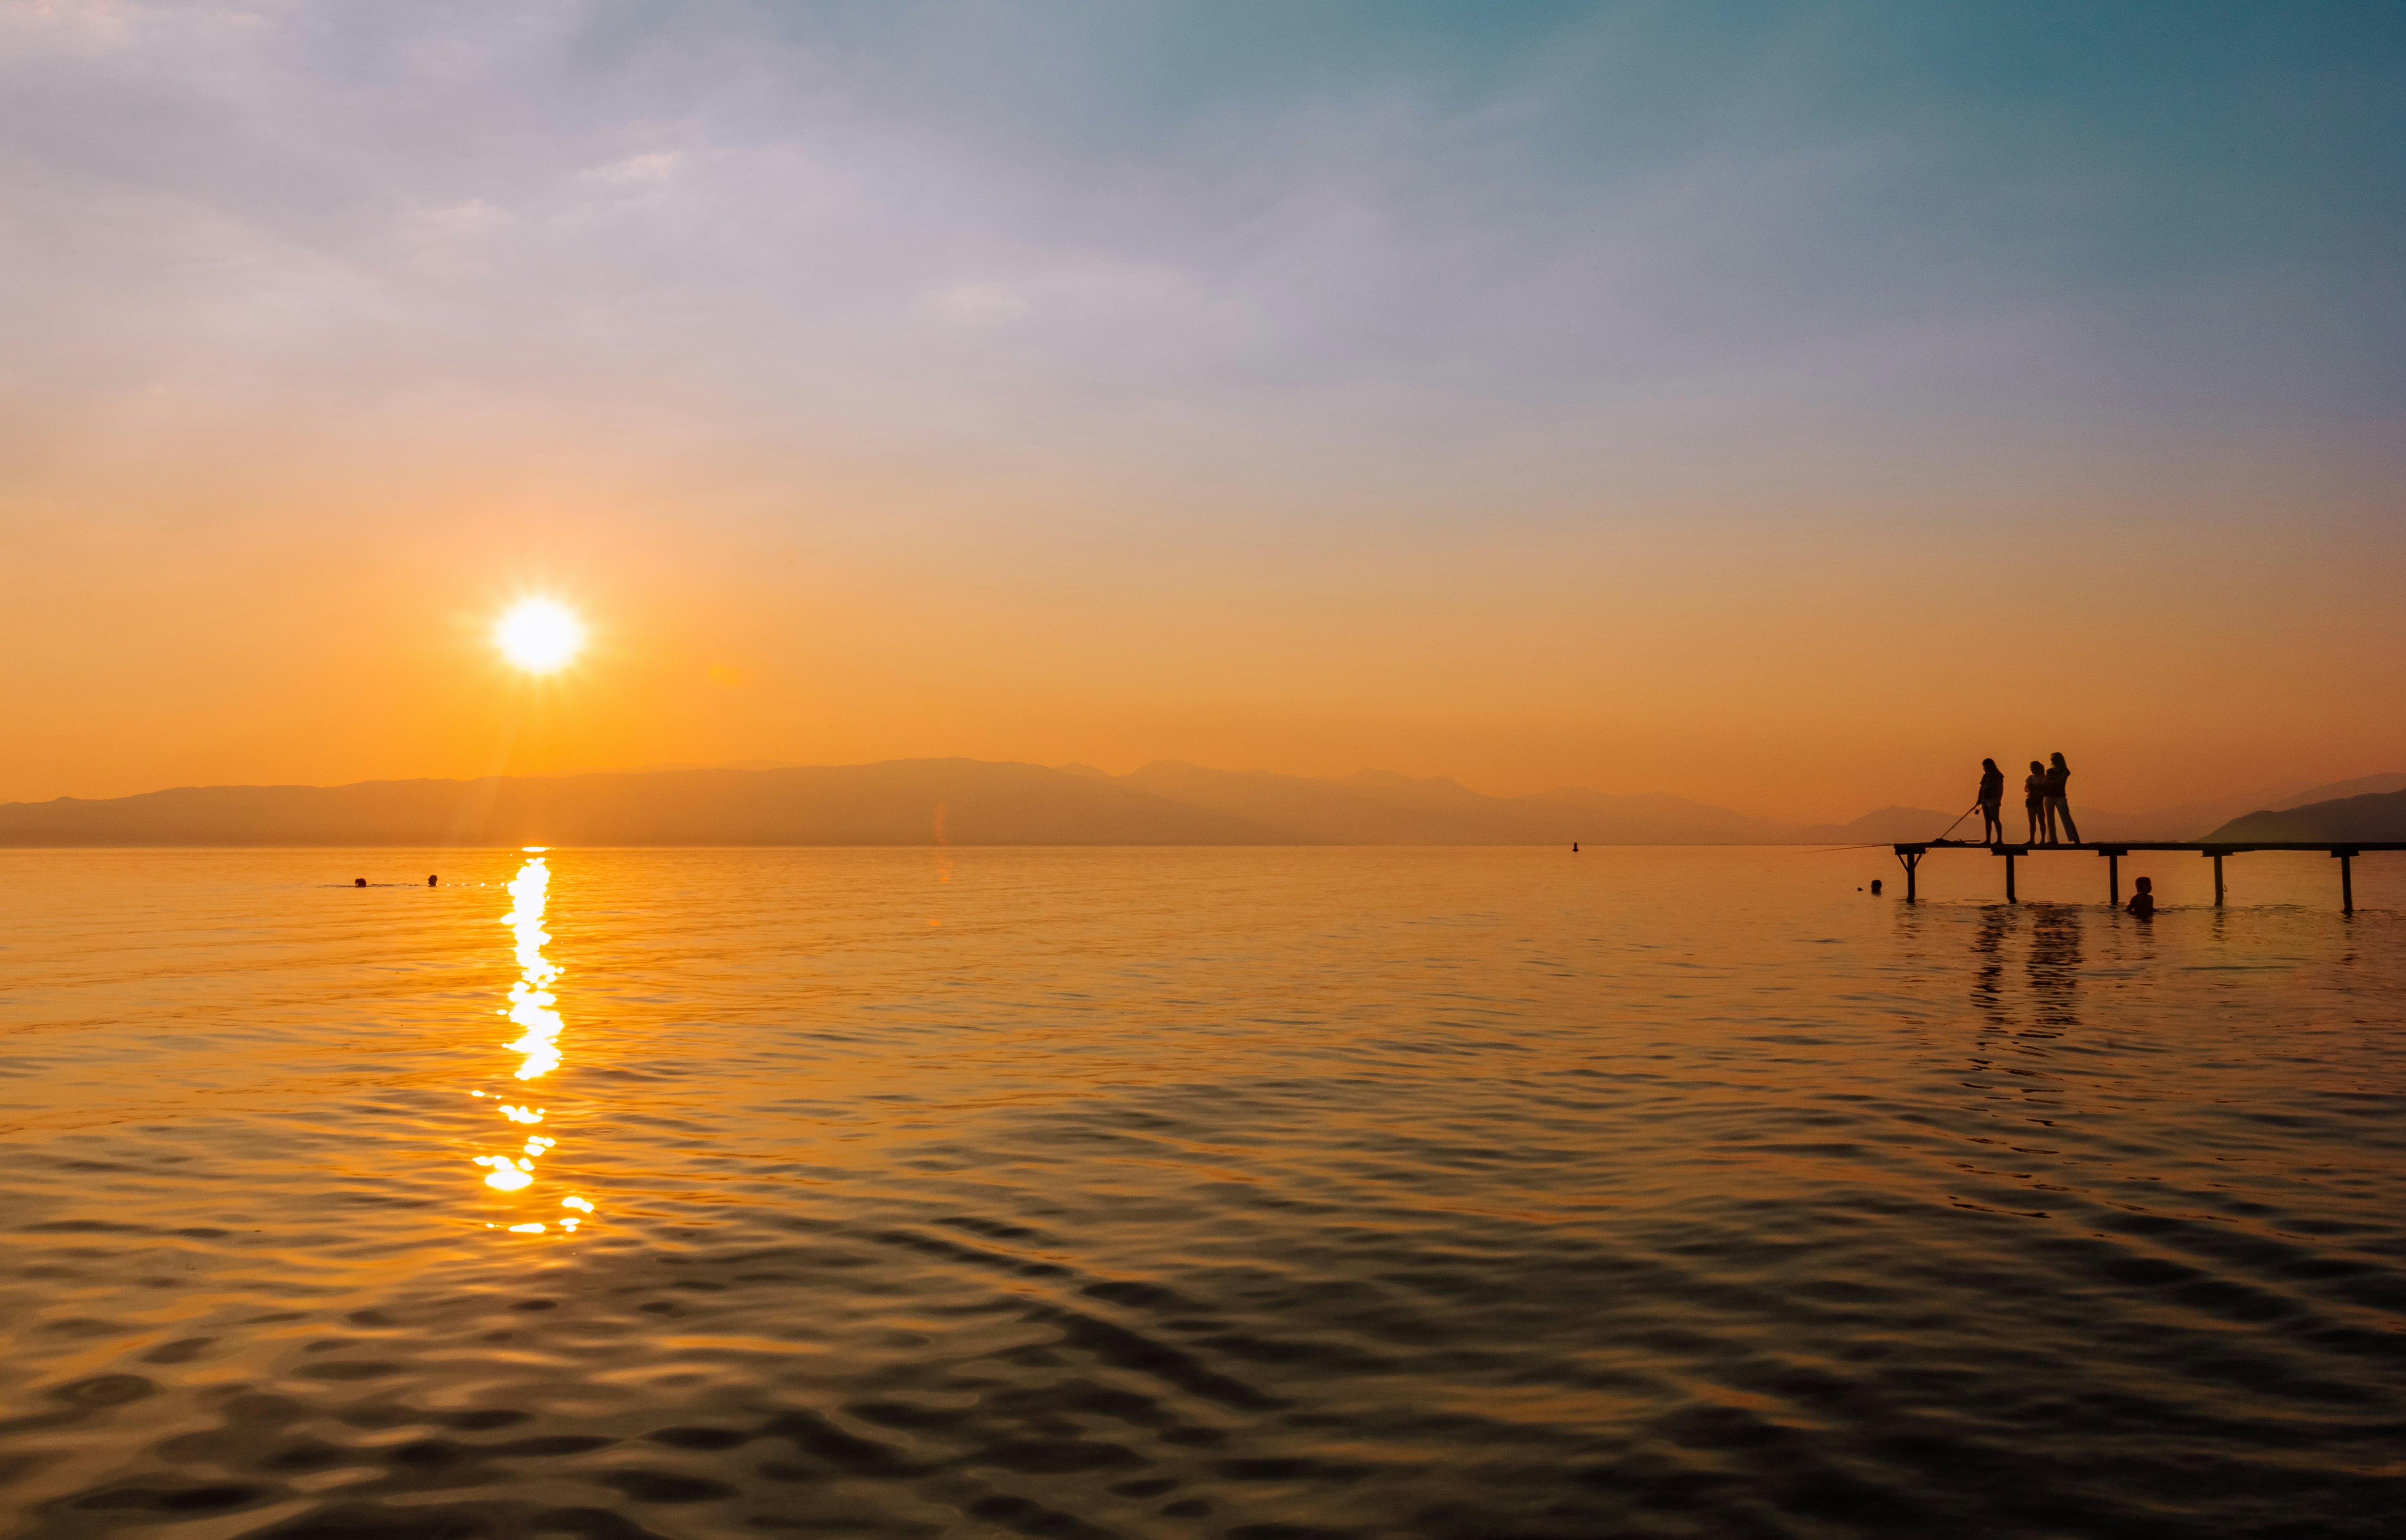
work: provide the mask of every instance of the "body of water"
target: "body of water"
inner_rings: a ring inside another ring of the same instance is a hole
[[[2172,907],[2150,923],[2108,909],[2093,856],[2035,857],[2010,908],[1993,858],[1941,852],[1909,909],[1886,854],[1763,850],[975,850],[9,852],[0,863],[0,1534],[352,1540],[762,1535],[1155,1537],[2385,1536],[2406,1529],[2406,857],[2361,861],[2352,919],[2323,857],[2240,856],[2220,911],[2197,856],[2146,860]]]

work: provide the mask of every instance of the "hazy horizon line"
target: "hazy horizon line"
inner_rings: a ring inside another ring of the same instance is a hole
[[[1269,777],[1341,785],[1364,776],[1391,776],[1406,782],[1446,784],[1474,796],[1507,802],[1575,793],[1624,799],[1663,798],[1788,828],[1837,827],[1890,811],[1944,812],[1892,798],[1846,819],[1806,819],[1755,812],[1659,787],[1639,791],[1611,791],[1570,782],[1536,792],[1505,793],[1483,791],[1450,774],[1418,775],[1368,765],[1342,774],[1314,774],[1256,767],[1231,769],[1165,756],[1149,758],[1130,770],[1117,772],[1084,761],[1050,762],[1029,759],[982,759],[970,755],[898,755],[873,759],[828,762],[757,759],[713,763],[672,762],[623,767],[583,767],[543,771],[502,771],[481,775],[392,775],[328,783],[294,781],[191,783],[107,797],[82,797],[70,792],[48,798],[0,801],[0,807],[35,807],[60,801],[109,802],[179,792],[238,789],[286,789],[335,790],[354,786],[418,782],[537,781],[619,775],[630,776],[715,771],[763,773],[793,770],[858,769],[889,764],[955,761],[972,764],[1021,765],[1069,774],[1091,773],[1117,782],[1158,765],[1187,767],[1220,774]],[[2215,807],[2259,797],[2272,800],[2389,776],[2406,777],[2406,770],[2371,770],[2315,785],[2288,783],[2140,809],[2082,808],[2100,817],[2153,817]]]

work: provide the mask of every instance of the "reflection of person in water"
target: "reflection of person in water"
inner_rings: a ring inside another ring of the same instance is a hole
[[[1972,988],[1972,1004],[1980,1010],[2002,1021],[2003,1016],[2003,979],[2004,940],[2014,924],[2003,905],[1984,907],[1973,943],[1976,968]]]
[[[2062,754],[2059,752],[2051,756],[2051,767],[2044,772],[2045,810],[2049,843],[2058,842],[2059,832],[2073,845],[2081,842],[2066,799],[2066,785],[2070,771]]]
[[[2151,918],[2156,911],[2156,902],[2152,890],[2152,880],[2144,875],[2135,878],[2133,893],[2126,907],[2128,912],[2136,917],[2145,919]]]
[[[2001,804],[2003,792],[2004,777],[1992,757],[1983,760],[1983,772],[1978,784],[1977,802],[1983,816],[1983,844],[1995,844],[2004,842],[2001,816]]]
[[[2082,954],[2082,911],[2077,906],[2041,904],[2032,908],[2030,949],[2027,963],[2033,1035],[2041,1029],[2063,1029],[2077,1025]]]
[[[2045,812],[2045,767],[2034,759],[2029,763],[2031,773],[2025,779],[2025,803],[2030,827],[2028,842],[2040,842]]]

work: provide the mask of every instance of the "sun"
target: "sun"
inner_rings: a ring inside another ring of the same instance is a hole
[[[550,673],[571,661],[583,649],[587,635],[585,627],[573,614],[555,600],[537,598],[520,601],[501,617],[494,630],[494,642],[504,657],[515,666],[534,673]]]

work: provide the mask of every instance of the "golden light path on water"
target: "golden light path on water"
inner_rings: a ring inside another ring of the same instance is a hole
[[[514,1077],[526,1082],[536,1080],[560,1067],[562,1022],[551,986],[562,971],[542,950],[553,939],[544,927],[550,876],[544,847],[526,847],[527,859],[508,886],[515,904],[500,923],[511,926],[519,975],[511,986],[508,1008],[495,1011],[519,1026],[521,1035],[506,1047],[521,1056]],[[533,1186],[537,1163],[557,1142],[545,1135],[529,1133],[513,1152],[474,1156],[473,1164],[488,1168],[483,1183],[500,1193],[515,1194]],[[501,1101],[498,1113],[512,1125],[537,1125],[543,1123],[546,1109],[533,1105],[531,1096],[523,1102]],[[573,1234],[594,1205],[573,1193],[561,1198],[560,1207],[573,1211],[558,1221],[560,1230]],[[545,1234],[549,1226],[537,1219],[506,1226],[511,1233]],[[482,1099],[488,1094],[479,1089],[470,1094]]]

